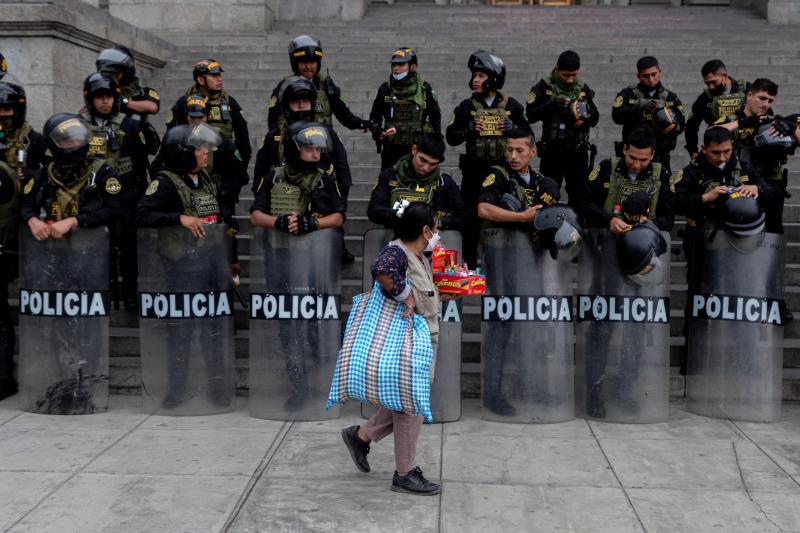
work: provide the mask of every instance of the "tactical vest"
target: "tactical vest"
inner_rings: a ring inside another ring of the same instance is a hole
[[[656,100],[660,101],[663,106],[668,108],[674,106],[674,102],[667,99],[669,92],[665,87],[659,90],[651,97],[640,89],[638,85],[630,85],[629,89],[637,99]],[[645,110],[641,112],[642,122],[647,125],[651,125],[653,123],[654,115],[650,110]]]
[[[384,144],[410,145],[417,143],[422,134],[431,131],[430,125],[425,121],[426,109],[424,103],[421,107],[418,102],[426,102],[424,84],[421,79],[417,83],[417,92],[410,97],[401,98],[392,91],[390,82],[390,94],[384,97],[385,121],[384,129],[396,128],[396,134],[383,139]]]
[[[67,187],[62,186],[53,172],[54,164],[49,164],[47,168],[48,182],[54,186],[54,197],[45,199],[45,205],[47,209],[46,220],[53,222],[76,216],[80,213],[81,201],[81,195],[97,193],[96,175],[106,163],[104,159],[96,159],[91,161],[83,173],[74,183]],[[64,201],[64,206],[59,200]]]
[[[272,187],[270,195],[270,215],[275,216],[287,215],[293,213],[303,215],[311,210],[311,193],[314,189],[323,187],[323,170],[316,169],[303,175],[299,184],[290,183],[287,179],[287,169],[285,165],[275,167]]]
[[[27,157],[27,153],[30,143],[29,135],[32,129],[27,123],[23,123],[23,125],[16,131],[14,135],[8,138],[5,159],[6,164],[16,171],[17,169],[26,167]],[[19,155],[21,151],[22,153],[21,162]]]
[[[205,171],[201,170],[199,174],[199,178],[201,183],[201,188],[197,189],[190,188],[182,178],[177,174],[168,170],[163,170],[158,173],[169,178],[175,187],[182,204],[182,214],[198,218],[204,219],[208,217],[217,216],[220,211],[217,196],[218,190],[216,184]]]
[[[403,156],[394,167],[396,177],[398,185],[403,184],[404,186],[395,187],[390,193],[389,207],[392,207],[397,201],[404,200],[411,202],[418,201],[433,205],[434,194],[441,182],[441,171],[438,166],[434,175],[430,177],[428,182],[424,184],[418,183],[414,184],[414,179],[409,176],[410,156]]]
[[[213,98],[209,96],[207,107],[208,125],[212,127],[225,141],[235,142],[235,137],[231,112],[229,94],[222,90],[218,95]]]
[[[483,103],[473,98],[471,101],[473,109],[469,113],[476,124],[482,124],[482,130],[477,132],[477,136],[468,136],[466,150],[471,159],[492,163],[505,160],[506,139],[503,135],[503,131],[499,129],[499,124],[504,121],[510,116],[510,112],[506,111],[507,99],[500,100],[495,108],[486,108]],[[496,98],[500,98],[499,92]]]
[[[8,175],[14,184],[14,190],[12,196],[7,202],[0,204],[0,245],[3,245],[12,240],[16,233],[19,214],[20,184],[17,172],[11,166],[0,160],[0,173],[4,173]]]
[[[725,180],[727,183],[720,183],[719,181],[707,180],[701,169],[701,184],[703,188],[703,193],[708,192],[714,188],[721,185],[728,186],[737,187],[743,184],[750,184],[749,182],[745,183],[740,178],[748,176],[744,175],[743,177],[743,171],[741,166],[741,162],[737,159],[736,165],[731,173],[730,180]],[[695,165],[699,164],[693,160],[691,164]]]
[[[713,95],[707,88],[703,91],[710,100],[708,106],[711,117],[711,124],[716,123],[720,118],[729,116],[735,114],[742,106],[745,102],[746,98],[745,90],[746,82],[740,80],[737,84],[737,92],[723,95]]]
[[[650,218],[656,218],[656,208],[660,191],[660,178],[662,170],[661,164],[657,162],[652,162],[652,169],[647,179],[631,181],[626,174],[618,170],[620,159],[614,156],[611,160],[612,172],[609,181],[609,189],[607,198],[604,207],[604,211],[608,213],[613,213],[615,206],[621,205],[635,192],[643,190],[649,194],[651,199],[650,208]],[[623,168],[628,168],[624,164]]]
[[[332,126],[332,109],[326,89],[326,85],[327,76],[320,74],[317,92],[317,98],[315,112],[315,122],[328,126]]]
[[[542,141],[564,142],[573,145],[588,141],[588,132],[573,126],[568,126],[563,117],[555,112],[549,120],[543,124]],[[549,78],[544,80],[547,87],[548,96],[553,100],[566,97],[572,98],[573,95],[562,90],[557,84],[553,84]],[[583,83],[581,82],[581,89],[578,94],[578,99],[582,101],[586,101],[586,96]]]
[[[526,187],[519,183],[518,180],[513,180],[504,166],[496,166],[491,168],[490,172],[496,173],[502,175],[505,179],[513,188],[514,195],[522,204],[523,210],[527,210],[535,205],[536,195],[538,192],[541,181],[544,176],[540,173],[531,169],[530,178],[530,184]]]
[[[122,177],[133,171],[133,162],[131,156],[122,156],[122,147],[125,141],[125,134],[121,124],[126,116],[122,113],[115,114],[111,119],[107,121],[106,126],[94,125],[92,115],[87,112],[80,115],[89,126],[93,136],[90,140],[88,156],[94,160],[103,160],[116,171],[117,175]]]

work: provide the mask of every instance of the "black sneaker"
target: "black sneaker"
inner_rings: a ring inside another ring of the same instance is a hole
[[[342,252],[342,256],[341,258],[342,264],[351,264],[355,262],[355,257],[347,248],[343,247]]]
[[[396,470],[394,474],[391,489],[392,491],[417,495],[431,496],[439,494],[441,489],[440,485],[429,481],[423,475],[421,470],[418,466],[403,476],[399,475]]]
[[[343,440],[349,451],[352,459],[359,471],[366,473],[371,471],[367,458],[370,448],[369,444],[362,441],[358,436],[358,432],[359,426],[353,426],[342,429],[341,433]]]

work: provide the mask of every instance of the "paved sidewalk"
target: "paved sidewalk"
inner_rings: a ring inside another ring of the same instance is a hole
[[[423,427],[418,459],[428,478],[444,480],[441,497],[416,497],[388,491],[393,467],[391,438],[371,447],[372,474],[357,473],[340,439],[339,428],[359,421],[358,405],[348,405],[339,421],[312,423],[284,423],[249,418],[245,399],[239,398],[238,412],[220,416],[176,418],[142,415],[138,397],[113,396],[109,413],[87,416],[61,417],[21,413],[13,397],[0,403],[0,531],[69,532],[342,531],[493,531],[682,532],[800,532],[800,405],[784,405],[784,421],[777,424],[736,423],[693,416],[674,403],[668,424],[631,426],[574,420],[567,423],[535,426],[491,423],[480,420],[478,402],[466,401],[461,422]]]

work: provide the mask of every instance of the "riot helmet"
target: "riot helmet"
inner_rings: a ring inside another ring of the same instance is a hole
[[[678,124],[676,116],[673,110],[667,107],[663,106],[657,109],[657,110],[653,115],[653,124],[656,131],[661,134],[666,134],[678,127]]]
[[[131,81],[135,75],[135,62],[132,53],[128,48],[116,44],[114,47],[105,49],[100,52],[96,61],[96,67],[98,71],[108,74],[121,73],[123,82]]]
[[[536,237],[540,246],[547,248],[553,258],[566,262],[571,261],[580,251],[583,241],[583,233],[576,213],[572,208],[564,204],[558,204],[544,207],[536,214],[534,221],[534,227],[537,231]]]
[[[211,74],[220,74],[224,72],[224,70],[219,62],[214,59],[207,58],[196,62],[193,66],[193,79],[196,81],[198,77]]]
[[[291,41],[288,50],[290,62],[293,72],[299,76],[298,61],[316,61],[318,65],[317,72],[319,75],[323,53],[320,41],[308,35],[300,35]]]
[[[282,141],[286,163],[294,168],[299,169],[310,170],[319,167],[319,161],[305,161],[301,159],[301,150],[307,146],[318,148],[322,154],[332,151],[332,141],[331,136],[326,127],[318,123],[307,121],[297,121],[287,126]]]
[[[301,120],[313,120],[316,108],[317,90],[311,82],[302,76],[294,76],[285,80],[281,85],[278,94],[278,99],[283,114],[289,124]],[[289,102],[307,98],[310,102],[310,109],[306,111],[292,111],[290,107]]]
[[[591,116],[587,102],[582,99],[576,99],[571,102],[569,106],[569,110],[576,126],[582,126]]]
[[[743,253],[749,253],[757,249],[763,240],[765,231],[765,215],[757,199],[744,196],[734,190],[722,204],[722,225],[725,230],[731,245],[737,250]]]
[[[184,101],[186,108],[187,118],[192,118],[199,119],[206,117],[207,111],[208,98],[201,94],[195,93],[185,97]]]
[[[197,168],[198,162],[195,152],[196,148],[206,147],[212,152],[221,142],[221,137],[214,129],[203,123],[192,125],[180,125],[167,130],[162,142],[162,150],[164,158],[164,166],[170,170],[181,173],[191,172]]]
[[[632,282],[641,286],[655,286],[663,284],[666,280],[668,273],[668,263],[660,258],[668,252],[666,240],[653,222],[649,221],[633,226],[619,237],[616,248],[617,257],[621,272]]]
[[[0,55],[0,79],[1,81],[6,74],[8,69],[7,61],[5,57],[1,52]]]
[[[793,135],[777,135],[771,134],[769,130],[774,126],[770,122],[760,126],[757,133],[753,138],[753,144],[756,151],[761,155],[769,157],[782,158],[792,153],[797,146]]]
[[[501,90],[504,84],[506,75],[506,68],[504,63],[501,58],[479,48],[469,57],[468,64],[468,68],[473,74],[477,71],[483,72],[488,75],[488,79],[484,82],[482,90],[487,93],[490,90]],[[472,78],[470,78],[469,86],[472,87]]]
[[[390,61],[391,64],[398,63],[402,64],[408,62],[409,66],[418,64],[418,60],[417,55],[414,49],[410,47],[401,47],[393,51]]]
[[[14,113],[12,117],[0,117],[0,126],[5,130],[16,130],[22,126],[26,118],[26,111],[27,107],[26,100],[26,94],[23,88],[18,85],[6,82],[0,82],[0,106],[8,107],[12,109]],[[9,119],[7,124],[5,119]]]
[[[49,118],[44,125],[43,132],[48,149],[53,157],[53,164],[62,178],[77,178],[78,171],[83,169],[86,163],[91,133],[88,126],[79,115],[67,113],[60,113]]]
[[[118,84],[111,77],[100,72],[96,72],[89,75],[84,81],[83,88],[84,104],[92,115],[100,115],[94,104],[93,97],[103,94],[110,94],[114,99],[114,103],[111,111],[108,116],[114,115],[119,112],[120,98],[121,93]]]

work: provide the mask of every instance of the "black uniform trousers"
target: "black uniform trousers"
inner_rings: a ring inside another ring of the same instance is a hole
[[[561,186],[565,181],[569,205],[578,211],[586,193],[589,161],[589,145],[572,145],[564,142],[548,141],[543,146],[541,155],[540,172],[544,175],[553,179]]]

